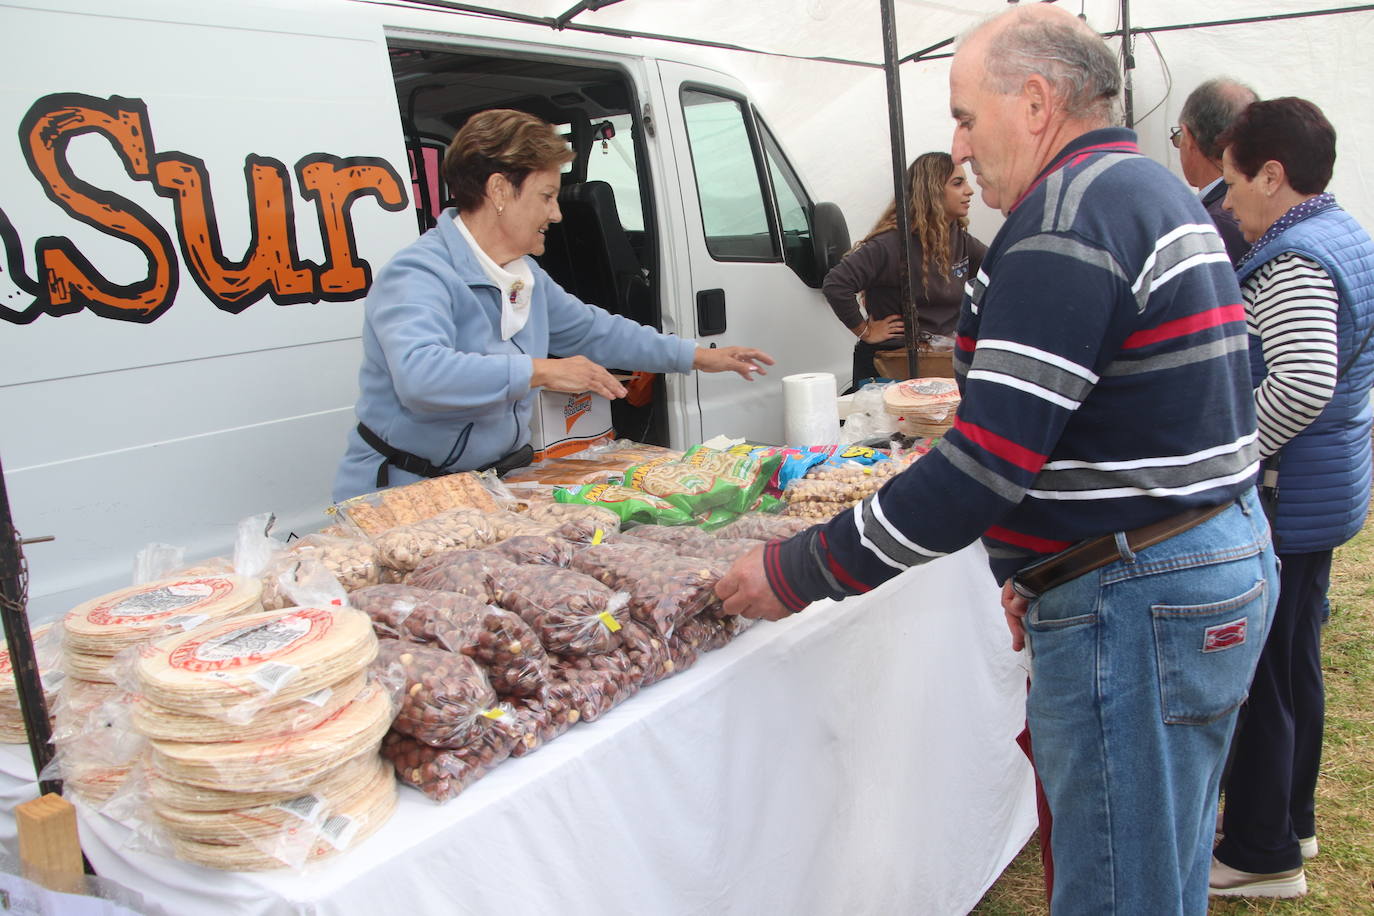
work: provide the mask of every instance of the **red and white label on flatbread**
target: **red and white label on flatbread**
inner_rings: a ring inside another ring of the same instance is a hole
[[[226,578],[198,578],[179,582],[166,583],[131,594],[124,593],[107,602],[94,605],[86,614],[87,621],[97,625],[116,625],[146,622],[176,615],[192,614],[205,606],[224,599],[234,588],[234,582]]]
[[[196,672],[212,672],[259,663],[317,641],[328,633],[334,622],[333,614],[326,609],[300,608],[271,620],[248,624],[227,622],[210,633],[200,635],[176,647],[167,660],[171,668]]]

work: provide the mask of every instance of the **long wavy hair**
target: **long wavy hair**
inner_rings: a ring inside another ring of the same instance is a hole
[[[909,221],[911,230],[921,244],[923,255],[921,284],[924,292],[929,293],[929,276],[948,276],[952,268],[950,256],[951,238],[951,223],[956,223],[960,229],[967,229],[967,217],[951,220],[944,206],[944,187],[954,173],[955,164],[950,154],[943,152],[927,152],[917,157],[908,168],[906,177],[909,202]],[[896,203],[894,199],[859,245],[882,233],[896,228]]]

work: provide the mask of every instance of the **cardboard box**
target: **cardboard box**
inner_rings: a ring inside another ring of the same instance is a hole
[[[540,390],[531,419],[531,443],[534,450],[534,461],[565,456],[602,442],[614,439],[611,416],[610,402],[605,398],[590,392],[571,394]]]

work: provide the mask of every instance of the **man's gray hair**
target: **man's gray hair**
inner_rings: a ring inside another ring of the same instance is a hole
[[[995,31],[989,43],[985,59],[985,79],[994,91],[1007,95],[1019,91],[1028,76],[1039,75],[1048,81],[1070,118],[1109,124],[1114,122],[1116,100],[1121,90],[1121,77],[1116,57],[1100,36],[1084,23],[1073,18],[1025,15],[1026,10],[1019,8],[1004,15],[1010,20]]]
[[[1229,78],[1222,77],[1205,81],[1190,93],[1180,114],[1180,124],[1188,128],[1203,155],[1210,160],[1220,160],[1222,153],[1215,142],[1247,106],[1258,100],[1258,96],[1249,86]]]

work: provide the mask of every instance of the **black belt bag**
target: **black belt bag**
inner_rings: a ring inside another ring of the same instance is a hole
[[[389,486],[389,467],[394,466],[411,474],[428,478],[445,476],[455,471],[436,466],[426,459],[392,446],[363,424],[359,423],[356,429],[363,441],[380,454],[384,459],[379,467],[375,483],[379,489]],[[526,445],[483,467],[472,469],[478,471],[495,470],[499,477],[510,471],[530,464],[534,453],[531,445]]]
[[[1086,540],[1019,570],[1012,578],[1013,590],[1022,597],[1033,600],[1053,588],[1122,558],[1114,533]],[[1126,541],[1132,551],[1139,551],[1190,529],[1218,515],[1232,504],[1228,502],[1215,506],[1190,509],[1160,521],[1124,532]]]

